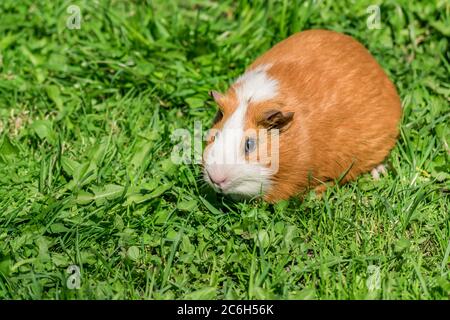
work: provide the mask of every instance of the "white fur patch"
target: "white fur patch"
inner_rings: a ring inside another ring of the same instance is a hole
[[[268,100],[276,96],[278,87],[278,81],[274,79],[268,77],[266,72],[272,65],[261,65],[254,69],[246,72],[235,81],[236,85],[238,85],[237,89],[237,93],[239,104],[240,105],[245,103],[246,104],[251,101],[256,102],[261,101]]]
[[[227,182],[222,191],[225,193],[247,195],[252,196],[265,192],[270,185],[271,170],[262,165],[246,162],[244,149],[245,137],[244,127],[246,114],[249,102],[260,102],[273,98],[277,95],[278,87],[278,81],[268,77],[266,72],[270,67],[270,65],[263,65],[245,73],[237,79],[235,83],[238,102],[238,106],[216,137],[214,142],[205,150],[205,169],[209,172],[219,171],[221,175],[226,176]],[[211,183],[207,173],[204,178]]]

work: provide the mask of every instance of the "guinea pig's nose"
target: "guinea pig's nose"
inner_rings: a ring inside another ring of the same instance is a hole
[[[216,172],[212,173],[207,170],[207,173],[211,181],[216,185],[220,187],[222,187],[225,182],[226,182],[227,178],[222,174]]]

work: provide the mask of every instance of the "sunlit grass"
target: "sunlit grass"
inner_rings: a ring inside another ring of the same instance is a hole
[[[0,2],[0,298],[13,299],[93,299],[247,298],[306,299],[448,299],[450,291],[449,148],[449,71],[450,8],[448,2],[382,1],[380,29],[367,29],[367,8],[372,1],[345,2],[339,1],[98,1],[77,1],[82,15],[80,30],[66,28],[68,1],[4,0]],[[350,34],[367,46],[396,84],[404,104],[400,141],[388,159],[389,174],[376,182],[367,174],[353,183],[328,190],[321,200],[309,194],[303,201],[295,199],[272,205],[259,201],[234,202],[213,193],[201,181],[200,167],[193,165],[174,166],[169,157],[174,143],[169,137],[175,128],[193,129],[198,120],[208,127],[216,111],[207,93],[212,89],[223,90],[254,58],[291,33],[311,28],[327,28]],[[67,288],[69,265],[80,267],[80,290]],[[379,273],[379,285],[371,286]]]

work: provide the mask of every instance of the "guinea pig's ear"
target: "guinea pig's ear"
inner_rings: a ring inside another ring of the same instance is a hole
[[[216,114],[213,120],[213,123],[212,124],[214,125],[221,121],[223,117],[223,112],[219,109]]]
[[[215,101],[219,106],[221,106],[223,102],[223,96],[224,98],[223,94],[220,93],[214,90],[213,90],[209,92],[209,94]]]
[[[272,129],[277,129],[281,131],[284,129],[287,129],[287,125],[293,120],[294,112],[284,112],[277,110],[271,110],[266,112],[265,112],[262,117],[258,122],[258,126],[259,125],[269,130]]]

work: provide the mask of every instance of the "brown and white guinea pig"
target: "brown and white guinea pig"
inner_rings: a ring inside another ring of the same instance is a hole
[[[293,35],[276,45],[253,62],[244,73],[233,83],[225,94],[212,91],[212,95],[219,108],[203,154],[204,179],[217,191],[240,197],[254,197],[260,195],[270,203],[302,193],[312,188],[322,192],[327,185],[336,181],[343,183],[354,179],[360,174],[371,171],[375,178],[383,168],[382,163],[396,142],[401,111],[401,102],[394,86],[380,66],[364,46],[349,36],[327,30],[307,30]],[[277,132],[272,139],[271,131]],[[263,149],[271,151],[260,154]],[[278,147],[272,148],[276,140]],[[279,162],[273,167],[274,159]]]

